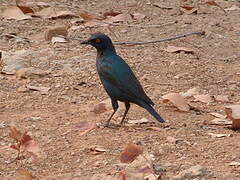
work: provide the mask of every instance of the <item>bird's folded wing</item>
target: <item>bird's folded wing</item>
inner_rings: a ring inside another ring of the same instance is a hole
[[[146,95],[141,85],[130,68],[126,63],[124,60],[123,60],[118,56],[116,57],[119,59],[114,58],[114,60],[112,59],[106,59],[101,63],[100,68],[100,73],[103,78],[111,83],[117,87],[123,92],[128,94],[129,95],[143,100],[149,104],[153,104],[153,103],[150,98]]]

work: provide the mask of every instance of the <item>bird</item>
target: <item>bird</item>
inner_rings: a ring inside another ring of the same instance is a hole
[[[123,115],[122,119],[120,123],[122,125],[127,114],[130,108],[131,103],[135,104],[145,109],[157,120],[162,123],[165,122],[152,106],[154,105],[153,101],[147,96],[143,88],[132,70],[129,66],[117,53],[110,37],[102,33],[94,33],[86,40],[81,41],[80,44],[90,45],[96,48],[97,52],[96,63],[96,67],[99,77],[104,88],[111,100],[111,103],[113,108],[113,112],[110,116],[105,124],[106,127],[108,127],[111,119],[116,112],[119,106],[117,101],[124,102],[125,106],[125,111]]]

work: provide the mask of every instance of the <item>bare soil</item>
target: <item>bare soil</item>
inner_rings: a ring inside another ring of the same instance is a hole
[[[240,166],[228,166],[231,161],[240,161],[240,155],[239,132],[231,130],[228,126],[222,126],[208,125],[213,118],[209,112],[223,112],[225,105],[240,103],[240,75],[240,29],[240,10],[223,12],[220,8],[215,6],[201,5],[200,9],[197,14],[180,13],[178,8],[183,2],[172,0],[170,5],[177,8],[171,9],[166,9],[155,7],[148,1],[113,1],[107,0],[91,1],[87,0],[79,1],[73,1],[59,0],[57,5],[78,13],[84,10],[97,14],[102,14],[110,10],[131,13],[139,12],[146,15],[145,19],[138,21],[134,21],[130,24],[142,26],[116,26],[91,28],[82,27],[70,32],[68,36],[78,36],[85,40],[91,33],[100,31],[107,34],[115,41],[143,41],[154,40],[194,31],[206,31],[206,36],[191,36],[176,40],[153,44],[133,46],[116,45],[117,51],[133,69],[147,93],[155,103],[155,108],[167,122],[163,125],[158,123],[127,125],[122,127],[102,128],[97,128],[81,136],[76,125],[82,121],[101,123],[105,122],[112,111],[108,111],[97,115],[92,112],[93,106],[108,98],[101,84],[95,69],[95,62],[96,52],[94,48],[80,45],[78,41],[53,44],[44,40],[43,36],[45,31],[51,26],[60,25],[71,27],[73,18],[53,19],[34,18],[22,21],[8,20],[1,18],[0,25],[0,34],[15,33],[19,36],[30,38],[31,43],[0,38],[0,50],[10,52],[24,49],[32,52],[33,56],[29,56],[33,66],[51,73],[40,78],[20,79],[13,75],[0,74],[0,121],[3,125],[0,129],[0,179],[13,179],[19,166],[15,162],[16,152],[8,147],[12,141],[8,136],[9,130],[8,126],[15,126],[22,131],[27,130],[40,146],[42,154],[39,163],[33,164],[29,158],[24,159],[25,167],[38,179],[90,179],[97,176],[102,180],[108,175],[117,180],[121,168],[119,160],[119,156],[123,148],[129,143],[140,143],[145,151],[155,156],[154,165],[159,166],[165,163],[171,163],[171,167],[162,174],[162,179],[170,179],[182,171],[198,164],[206,168],[210,172],[205,176],[199,179],[235,180],[240,179]],[[191,101],[191,105],[201,110],[200,112],[192,110],[188,112],[181,112],[171,105],[162,103],[162,95],[172,92],[184,92],[193,87],[200,87],[202,94],[219,95],[228,95],[231,103],[213,103],[207,104]],[[143,118],[154,119],[144,110],[139,107],[132,105],[126,120],[134,120]],[[37,91],[18,92],[18,88],[26,84],[38,86],[51,87],[50,91],[44,95]],[[169,45],[192,48],[195,53],[170,53],[163,50]],[[223,8],[228,8],[234,5],[240,6],[239,1],[222,1],[216,2]],[[94,146],[100,146],[108,151],[95,155],[89,149]],[[125,109],[121,109],[110,123],[118,124]],[[231,134],[231,137],[213,138],[208,133],[225,134]],[[2,9],[12,1],[1,1],[0,5]],[[177,143],[168,142],[168,136],[178,139]],[[151,126],[161,128],[160,131],[150,130]],[[160,27],[147,27],[151,25],[164,24]],[[40,117],[40,120],[34,120],[30,117]]]

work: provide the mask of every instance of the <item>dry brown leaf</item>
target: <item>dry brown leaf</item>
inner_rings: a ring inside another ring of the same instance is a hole
[[[52,88],[48,87],[40,87],[28,85],[26,85],[27,88],[31,90],[38,91],[42,94],[43,94],[43,95],[48,93],[48,91]]]
[[[215,125],[232,125],[232,121],[230,121],[226,119],[218,118],[214,118],[216,119],[211,120],[210,124]]]
[[[108,11],[110,12],[105,12],[103,15],[103,17],[107,18],[105,17],[109,16],[116,16],[122,13],[118,12],[116,12],[112,10]]]
[[[158,131],[162,131],[164,129],[157,127],[149,127],[146,129]]]
[[[35,15],[41,17],[45,19],[60,18],[74,17],[78,17],[77,15],[70,11],[65,11],[59,10],[53,7],[47,7],[49,8],[45,8],[40,11],[35,13]]]
[[[183,51],[187,53],[194,53],[193,49],[185,47],[177,47],[173,46],[169,46],[166,48],[162,50],[164,50],[171,53],[174,53]]]
[[[225,113],[227,114],[228,118],[230,118],[232,121],[232,129],[236,130],[239,129],[240,129],[240,105],[229,105],[231,106],[226,106],[225,109]]]
[[[129,14],[119,14],[119,15],[112,17],[107,18],[105,21],[109,23],[125,22],[129,22],[132,21],[132,16]]]
[[[80,17],[82,17],[85,21],[98,20],[103,20],[104,18],[103,17],[88,13],[89,12],[82,12],[84,13],[80,13]]]
[[[211,1],[207,1],[206,4],[213,6],[219,7],[220,9],[226,13],[224,9],[218,4],[214,1],[213,0]]]
[[[17,170],[16,179],[19,180],[32,180],[33,178],[33,177],[32,173],[27,170],[23,169],[19,169],[21,170]]]
[[[15,128],[17,127],[10,127],[10,131],[9,136],[17,141],[20,141],[22,138],[22,133]]]
[[[95,114],[99,114],[103,113],[107,111],[107,107],[106,103],[100,103],[96,105],[95,104],[93,111]]]
[[[51,43],[55,44],[56,43],[65,43],[68,41],[63,37],[52,37],[51,42]]]
[[[215,95],[214,97],[215,101],[220,102],[229,102],[228,96],[226,95]]]
[[[137,20],[141,20],[145,18],[146,16],[146,15],[139,13],[134,13],[132,14],[133,18],[133,19]]]
[[[180,6],[183,8],[189,11],[193,9],[195,7],[184,5],[186,6]]]
[[[164,4],[161,2],[157,2],[153,3],[153,6],[163,9],[173,9],[174,7],[173,6],[169,6]]]
[[[81,131],[80,135],[83,135],[87,133],[96,128],[96,124],[92,122],[83,121],[79,123],[75,126],[80,130],[78,131]]]
[[[10,6],[6,8],[1,15],[5,18],[8,19],[23,20],[27,19],[31,19],[32,17],[28,15],[26,15],[18,8],[20,7],[14,6]]]
[[[40,149],[37,143],[28,135],[26,134],[28,133],[24,133],[22,139],[22,144],[21,144],[23,148],[23,150],[24,150],[32,154],[34,159],[35,160],[37,160],[35,159],[39,157],[39,155]]]
[[[162,96],[164,104],[165,103],[166,103],[170,101],[170,102],[180,110],[183,111],[189,111],[190,109],[190,107],[187,102],[184,98],[184,97],[177,93],[169,93],[169,94]]]
[[[90,153],[94,155],[97,155],[107,151],[108,150],[104,148],[99,146],[95,146],[90,148],[91,152]]]
[[[213,102],[213,97],[209,95],[194,95],[195,101],[197,101],[205,103],[209,103]]]
[[[28,0],[16,0],[16,4],[18,8],[19,6],[19,10],[20,8],[21,10],[24,14],[30,13],[34,13],[34,12],[28,5]]]
[[[121,163],[130,163],[134,161],[139,155],[143,153],[143,148],[141,146],[134,144],[128,144],[122,153],[121,152],[120,159]]]

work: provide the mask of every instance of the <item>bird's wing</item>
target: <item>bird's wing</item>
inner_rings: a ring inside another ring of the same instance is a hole
[[[108,81],[120,89],[125,93],[133,97],[135,97],[143,100],[147,103],[153,105],[153,103],[149,97],[147,96],[142,87],[140,83],[128,65],[120,56],[116,56],[112,57],[111,56],[109,57],[104,59],[100,65],[100,73],[101,77]]]

